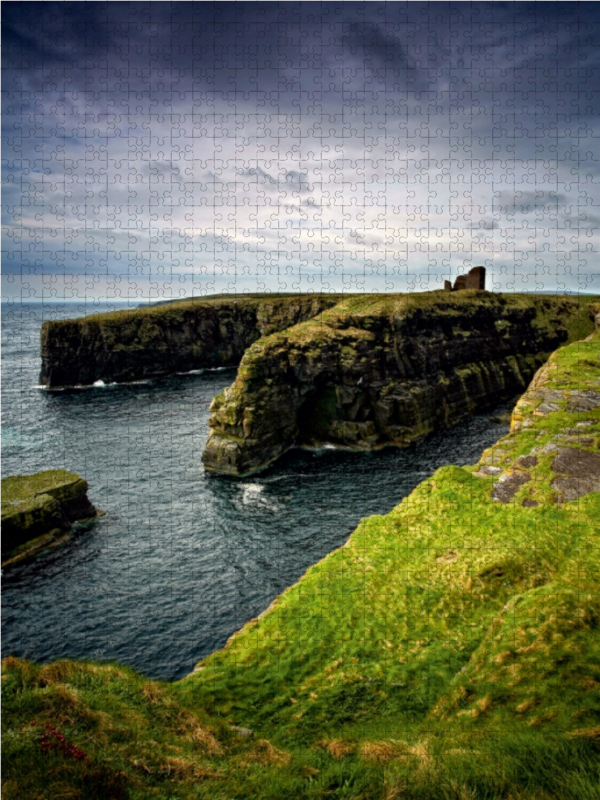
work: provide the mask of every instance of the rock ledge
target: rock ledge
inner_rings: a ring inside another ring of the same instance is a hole
[[[2,567],[15,563],[36,553],[43,548],[57,544],[70,532],[74,523],[87,521],[104,513],[97,510],[87,497],[88,483],[74,473],[63,470],[49,470],[29,475],[11,476],[1,480],[2,491],[1,517],[2,525]]]

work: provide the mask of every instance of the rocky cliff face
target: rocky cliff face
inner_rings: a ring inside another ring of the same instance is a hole
[[[593,328],[590,312],[575,299],[545,296],[503,295],[468,291],[449,295],[440,291],[418,295],[354,296],[343,301],[315,319],[256,341],[243,356],[235,383],[213,401],[210,423],[212,430],[202,459],[206,470],[242,476],[267,466],[293,445],[317,446],[323,443],[368,449],[390,444],[403,445],[435,429],[454,424],[464,416],[522,391],[548,353],[569,339],[570,327],[578,335]]]
[[[506,736],[535,732],[597,743],[600,708],[599,683],[600,553],[600,331],[555,352],[515,408],[511,433],[484,452],[477,466],[442,466],[387,515],[364,518],[343,547],[329,554],[228,640],[227,645],[201,662],[181,686],[187,700],[225,715],[235,709],[237,719],[252,727],[276,723],[287,736],[353,745],[358,727],[376,720],[393,750],[397,739],[405,740],[411,727],[423,748],[431,746],[432,736],[480,751],[482,738],[495,730]],[[501,318],[517,329],[526,324],[533,339],[543,342],[558,312],[568,321],[568,307],[558,301],[545,308],[543,323],[539,303],[519,306],[513,298],[505,302]],[[528,345],[517,336],[513,347]],[[505,346],[494,338],[494,348]]]
[[[53,543],[70,531],[73,523],[93,518],[99,514],[87,497],[88,483],[76,474],[63,470],[49,470],[31,475],[13,476],[2,479],[2,544],[3,566],[35,552],[43,547]],[[15,548],[20,548],[19,553],[14,553]],[[5,553],[9,557],[4,560]]]
[[[91,384],[99,380],[106,382],[125,382],[156,377],[195,369],[237,365],[246,349],[260,337],[289,327],[312,317],[335,304],[340,297],[323,295],[303,295],[275,296],[264,295],[233,298],[226,297],[185,301],[128,311],[94,315],[83,319],[45,322],[41,331],[41,347],[42,363],[40,382],[50,388]]]

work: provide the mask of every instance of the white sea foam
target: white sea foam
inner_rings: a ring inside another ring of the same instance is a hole
[[[106,388],[118,386],[123,385],[129,385],[126,383],[121,384],[115,381],[108,383],[103,382],[105,381],[99,380],[90,385],[78,385],[73,388],[79,389],[100,388]],[[133,381],[128,383],[132,384],[137,383],[145,383],[149,381],[143,381]]]
[[[243,505],[255,505],[262,500],[261,496],[265,487],[260,484],[243,484],[239,486],[243,490],[242,501]]]
[[[240,484],[239,487],[242,493],[241,500],[241,505],[248,507],[262,508],[272,512],[277,512],[281,510],[281,506],[277,501],[264,496],[264,485],[260,484],[253,483],[249,484]]]
[[[175,374],[183,376],[186,375],[196,375],[205,373],[222,371],[227,370],[235,369],[235,367],[229,366],[219,366],[221,367],[209,368],[202,368],[190,370],[189,371],[177,372]]]

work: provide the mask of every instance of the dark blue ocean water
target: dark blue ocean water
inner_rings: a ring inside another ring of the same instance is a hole
[[[176,679],[190,672],[198,660],[223,645],[231,633],[268,606],[272,599],[327,553],[344,543],[362,517],[391,510],[412,488],[442,464],[473,464],[483,450],[506,432],[506,427],[491,422],[490,415],[509,408],[511,403],[405,449],[389,448],[373,453],[294,450],[262,474],[240,480],[204,474],[201,463],[211,399],[234,379],[235,370],[207,371],[132,385],[116,385],[50,393],[36,387],[40,368],[39,331],[44,319],[78,317],[106,309],[99,304],[24,304],[2,305],[2,476],[56,468],[70,469],[88,479],[90,500],[107,515],[78,530],[70,542],[34,560],[4,570],[2,592],[2,655],[13,654],[42,661],[63,657],[115,660],[132,665],[151,677]]]

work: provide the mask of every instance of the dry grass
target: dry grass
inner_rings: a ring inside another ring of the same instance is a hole
[[[224,749],[211,732],[197,725],[189,735],[189,738],[205,752],[211,755],[221,755],[224,751]]]
[[[436,559],[438,563],[450,563],[456,560],[459,556],[458,551],[454,550],[449,550],[449,551]]]
[[[211,755],[222,755],[225,751],[225,749],[210,730],[199,724],[197,717],[192,712],[182,709],[179,712],[177,730],[178,735],[184,737],[187,742],[191,742],[205,753]]]
[[[517,706],[517,713],[525,713],[528,711],[533,709],[539,702],[539,698],[529,698]]]
[[[148,683],[141,687],[141,693],[143,698],[152,705],[155,705],[160,702],[163,698],[158,686],[153,683]]]
[[[42,666],[37,673],[37,682],[43,686],[51,686],[57,683],[67,683],[84,674],[100,677],[107,681],[117,678],[123,680],[127,677],[126,673],[118,668],[109,665],[103,666],[94,665],[66,660],[59,660]],[[18,666],[19,659],[7,658],[11,660],[11,666]],[[28,663],[20,661],[22,666]]]
[[[225,776],[222,773],[210,767],[201,764],[195,763],[180,757],[168,757],[161,765],[160,772],[165,773],[169,777],[179,781],[222,778]]]
[[[245,756],[242,761],[242,765],[259,764],[265,766],[284,766],[288,764],[290,760],[290,755],[273,746],[269,741],[260,739],[256,741],[251,749]]]
[[[566,735],[572,738],[587,739],[596,742],[600,743],[600,726],[587,729],[581,729],[573,731]]]
[[[386,739],[386,740],[375,742],[363,742],[358,749],[358,751],[363,759],[377,763],[383,763],[393,758],[401,758],[412,757],[418,759],[420,766],[428,766],[431,760],[431,755],[429,751],[428,742],[426,739],[413,745],[393,739]]]
[[[342,759],[355,751],[356,747],[353,743],[337,738],[332,739],[324,739],[318,742],[317,745],[325,750],[336,759]]]
[[[74,677],[77,671],[77,665],[69,661],[61,660],[42,666],[38,674],[38,680],[41,686],[50,686],[68,681]]]

